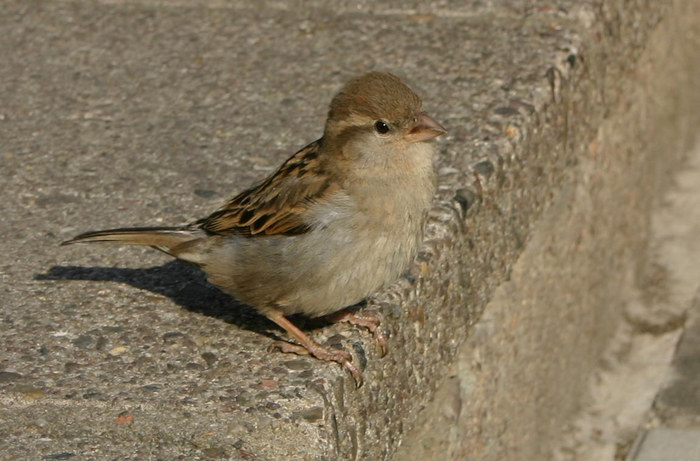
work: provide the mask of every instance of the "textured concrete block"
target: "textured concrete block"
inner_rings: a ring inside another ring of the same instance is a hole
[[[601,298],[615,306],[618,291],[643,271],[647,210],[679,159],[662,155],[668,143],[689,144],[698,119],[694,41],[673,34],[666,21],[685,31],[697,26],[694,2],[485,2],[385,2],[309,2],[297,10],[283,2],[75,1],[57,2],[6,1],[2,7],[0,111],[2,300],[0,328],[0,456],[10,459],[47,457],[201,459],[389,459],[402,442],[435,440],[426,450],[448,445],[445,456],[518,459],[546,451],[546,438],[555,436],[577,404],[582,385],[621,312],[599,308]],[[209,286],[199,272],[150,250],[130,248],[57,248],[59,240],[95,227],[184,223],[203,215],[269,171],[298,148],[320,136],[328,100],[347,78],[371,69],[385,69],[406,77],[422,94],[426,109],[450,130],[440,142],[440,184],[422,252],[406,276],[367,303],[381,315],[392,352],[380,360],[370,337],[358,330],[332,326],[311,331],[320,342],[341,343],[364,368],[366,385],[358,391],[339,368],[307,358],[265,353],[266,345],[282,332]],[[410,432],[438,388],[439,435]]]

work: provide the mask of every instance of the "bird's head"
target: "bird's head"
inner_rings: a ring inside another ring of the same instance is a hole
[[[350,80],[332,100],[324,133],[324,140],[337,146],[360,143],[367,151],[385,147],[405,148],[406,144],[426,142],[446,132],[444,127],[422,111],[421,99],[396,76],[386,72],[372,72]]]

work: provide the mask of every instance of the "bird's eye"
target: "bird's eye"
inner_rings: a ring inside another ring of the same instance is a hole
[[[390,129],[389,125],[385,122],[381,120],[379,120],[374,123],[374,128],[376,132],[380,134],[384,134],[389,133]]]

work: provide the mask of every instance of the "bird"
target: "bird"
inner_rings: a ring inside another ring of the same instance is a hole
[[[322,137],[300,149],[267,178],[237,195],[207,217],[183,226],[120,228],[87,232],[65,241],[61,245],[96,242],[149,246],[199,267],[214,286],[253,308],[286,331],[297,342],[278,341],[270,347],[285,352],[310,355],[320,360],[336,362],[350,373],[359,388],[364,380],[347,350],[323,347],[287,318],[295,313],[365,326],[374,334],[383,354],[387,351],[377,316],[348,309],[398,279],[412,261],[422,242],[424,225],[436,190],[434,138],[446,133],[446,129],[422,109],[421,98],[398,77],[388,72],[374,71],[349,80],[332,99]]]

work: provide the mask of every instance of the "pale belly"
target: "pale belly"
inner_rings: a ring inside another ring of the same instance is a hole
[[[427,150],[420,166],[413,177],[404,173],[368,179],[354,190],[337,194],[310,210],[310,220],[316,226],[307,233],[294,236],[264,236],[258,237],[230,236],[222,237],[216,244],[216,260],[205,261],[201,265],[214,285],[264,313],[273,309],[281,309],[285,314],[302,313],[313,317],[326,315],[357,303],[379,289],[396,280],[411,262],[422,240],[423,224],[434,193],[434,182]],[[376,194],[368,195],[361,190],[373,190]]]
[[[218,244],[217,259],[202,266],[213,284],[242,301],[264,312],[273,308],[282,309],[286,314],[301,313],[312,317],[326,315],[356,303],[398,278],[414,257],[422,238],[423,212],[419,213],[404,213],[399,220],[390,221],[380,220],[375,223],[348,223],[341,219],[321,229],[316,229],[306,234],[295,236],[242,237],[233,236]]]

